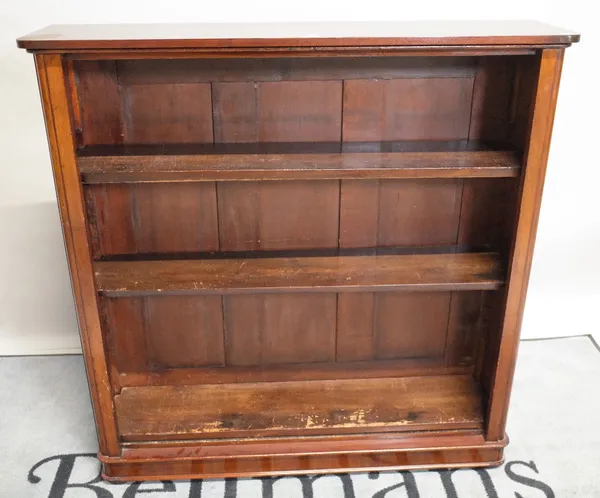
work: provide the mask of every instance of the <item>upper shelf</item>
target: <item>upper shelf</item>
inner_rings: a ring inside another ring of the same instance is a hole
[[[376,152],[307,154],[303,153],[284,154],[136,155],[88,156],[78,158],[78,164],[83,183],[179,182],[198,181],[287,180],[312,179],[342,179],[443,178],[491,177],[515,177],[519,175],[520,159],[517,153],[504,151],[461,151],[453,152]]]
[[[147,49],[262,48],[335,47],[370,47],[377,46],[400,47],[447,47],[529,45],[540,46],[552,44],[568,45],[579,40],[579,35],[574,32],[532,21],[413,21],[409,22],[337,22],[196,24],[52,25],[18,39],[17,43],[19,47],[31,50],[65,50]]]
[[[499,288],[503,283],[503,272],[498,253],[459,253],[418,255],[279,258],[190,260],[132,261],[95,262],[96,281],[99,292],[108,296],[146,295],[153,294],[222,294],[280,292],[311,292],[417,290],[427,291],[444,290],[491,290]]]

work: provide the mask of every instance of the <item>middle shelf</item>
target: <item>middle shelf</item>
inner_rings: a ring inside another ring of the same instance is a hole
[[[432,178],[504,178],[517,177],[520,172],[520,158],[516,152],[488,150],[405,152],[278,153],[197,154],[184,153],[175,155],[172,148],[165,152],[158,148],[150,149],[154,154],[139,154],[127,155],[110,148],[102,151],[88,151],[76,161],[85,184],[226,181],[278,180],[374,179]]]
[[[282,292],[390,291],[395,290],[423,291],[490,290],[499,288],[504,282],[503,270],[499,255],[495,253],[459,253],[455,254],[429,254],[407,255],[279,258],[183,260],[127,261],[104,261],[95,263],[96,282],[99,292],[106,296],[139,296],[155,294],[224,294]]]

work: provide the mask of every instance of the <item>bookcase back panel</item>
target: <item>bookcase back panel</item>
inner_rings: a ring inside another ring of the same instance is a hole
[[[104,144],[163,144],[297,142],[336,142],[422,140],[511,140],[516,114],[518,69],[524,56],[505,57],[420,57],[340,58],[225,60],[196,59],[170,60],[74,61],[76,125],[81,146]]]
[[[394,365],[400,372],[403,366],[430,368],[473,366],[478,342],[486,336],[481,324],[482,292],[392,292],[267,294],[231,296],[157,296],[102,299],[102,308],[111,362],[119,373],[161,372],[170,369],[202,367],[252,367],[301,364],[313,364],[317,370],[319,365],[335,363],[370,365],[377,361],[398,360]]]
[[[219,248],[215,183],[203,183],[201,184],[162,184],[94,186],[86,190],[86,203],[92,231],[93,252],[95,257],[111,255],[141,253],[145,254],[179,252],[213,251]]]
[[[346,81],[344,87],[344,113],[343,140],[348,141],[441,140],[468,139],[473,83],[473,76],[456,78],[433,78],[421,79],[411,78],[391,80],[356,80]]]
[[[226,251],[279,250],[334,248],[338,247],[339,201],[340,181],[313,181],[255,182],[223,182],[218,184],[218,206],[220,249]]]
[[[458,231],[463,183],[462,179],[450,180],[417,180],[343,181],[341,197],[340,247],[380,247],[454,245],[458,243]],[[372,216],[360,212],[365,206]]]
[[[510,230],[518,184],[516,179],[429,179],[425,180],[359,180],[224,182],[89,185],[85,187],[87,210],[91,228],[93,254],[96,259],[126,255],[140,257],[156,254],[178,255],[183,253],[304,250],[452,246],[506,248],[512,235]]]
[[[187,143],[212,142],[213,126],[211,112],[211,88],[209,83],[193,84],[183,83],[174,85],[135,85],[121,88],[123,116],[123,143],[129,143],[150,144],[155,143]]]
[[[339,58],[72,61],[76,86],[72,101],[79,148],[106,146],[109,154],[119,154],[119,146],[154,153],[316,153],[326,145],[329,152],[480,150],[492,142],[512,142],[501,150],[523,148],[531,89],[524,57],[349,57]],[[499,322],[495,312],[503,291],[335,292],[225,295],[158,295],[100,298],[110,366],[121,386],[320,379],[472,372],[478,376],[486,345],[496,335]],[[354,250],[369,254],[498,251],[505,260],[509,254],[519,178],[369,179],[225,181],[84,184],[94,260],[121,259],[225,258],[274,256],[335,255]]]

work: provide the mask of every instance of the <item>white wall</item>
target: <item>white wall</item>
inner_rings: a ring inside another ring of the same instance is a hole
[[[51,23],[187,22],[233,22],[323,20],[488,19],[534,19],[581,32],[583,41],[567,51],[532,276],[523,329],[524,337],[556,336],[600,332],[600,322],[596,308],[600,308],[599,276],[600,220],[598,205],[600,178],[597,131],[600,112],[596,79],[592,73],[597,67],[595,58],[600,48],[597,20],[590,0],[557,1],[551,0],[487,2],[468,0],[410,2],[370,0],[366,2],[307,0],[301,2],[230,0],[215,2],[171,0],[104,0],[100,2],[27,0],[17,1],[4,0],[0,8],[0,246],[0,354],[28,354],[79,351],[79,344],[34,69],[31,55],[15,48],[15,38]]]

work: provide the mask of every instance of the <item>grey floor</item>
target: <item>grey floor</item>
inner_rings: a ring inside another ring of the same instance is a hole
[[[81,356],[14,357],[0,358],[0,497],[131,498],[137,496],[161,496],[199,498],[223,498],[366,497],[451,498],[558,497],[579,496],[587,498],[600,497],[600,350],[589,336],[522,342],[509,419],[510,442],[504,466],[484,471],[432,472],[393,472],[305,478],[220,480],[110,485],[98,481],[99,464],[93,456],[97,448],[88,393]]]

